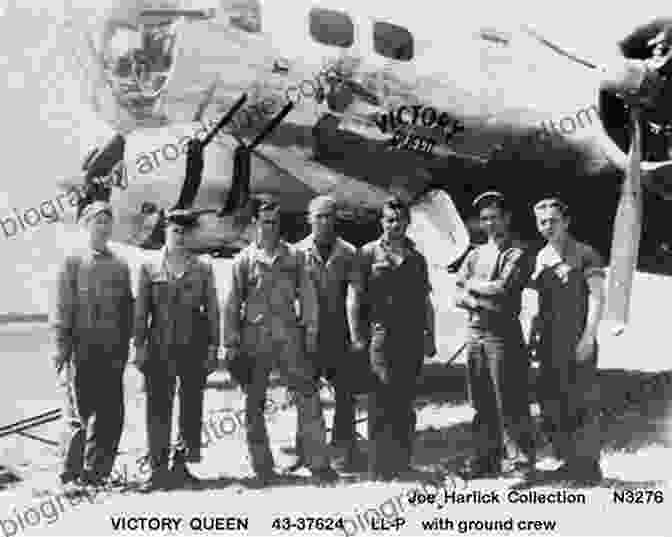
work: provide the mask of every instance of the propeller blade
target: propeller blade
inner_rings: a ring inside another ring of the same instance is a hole
[[[252,150],[263,141],[263,139],[279,125],[294,107],[294,102],[288,102],[278,114],[274,117],[271,120],[265,127],[257,136],[251,144],[250,143],[249,149]]]
[[[641,182],[642,134],[642,125],[640,115],[640,110],[636,107],[632,107],[630,113],[633,126],[632,139],[629,152],[625,178],[623,184],[614,226],[611,253],[611,263],[607,297],[606,320],[616,323],[616,331],[621,332],[629,320],[629,314],[632,284],[637,261],[641,233],[643,212]]]
[[[203,141],[202,144],[203,147],[207,146],[218,132],[222,128],[228,123],[230,122],[233,117],[243,105],[247,99],[247,95],[245,92],[236,102],[230,110],[219,121],[212,130],[206,137]]]

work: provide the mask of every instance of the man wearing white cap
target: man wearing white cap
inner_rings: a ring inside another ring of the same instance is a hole
[[[111,206],[107,202],[95,201],[82,210],[80,221],[89,233],[88,247],[85,252],[67,257],[58,274],[56,296],[50,322],[55,332],[57,351],[53,361],[66,396],[64,411],[68,429],[64,444],[65,458],[60,480],[67,488],[102,485],[111,473],[124,422],[123,371],[128,360],[133,314],[133,301],[129,268],[127,263],[111,252],[106,245],[112,230],[113,219]]]
[[[478,212],[481,226],[488,238],[488,242],[472,250],[464,261],[457,279],[457,306],[468,311],[468,326],[469,394],[475,413],[473,423],[476,454],[465,470],[471,478],[492,476],[515,469],[515,463],[534,463],[534,447],[527,385],[529,360],[519,319],[522,291],[532,271],[532,260],[520,243],[512,238],[509,231],[510,215],[503,195],[498,192],[487,192],[474,199],[473,206]]]

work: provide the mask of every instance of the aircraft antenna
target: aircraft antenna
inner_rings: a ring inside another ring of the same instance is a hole
[[[593,69],[598,69],[597,65],[587,60],[581,58],[569,52],[563,48],[537,33],[535,30],[525,25],[521,25],[521,29],[527,34],[544,46],[565,57],[576,63],[578,63],[586,67]]]

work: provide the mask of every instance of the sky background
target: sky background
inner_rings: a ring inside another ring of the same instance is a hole
[[[0,219],[14,218],[14,208],[22,214],[28,209],[59,196],[56,180],[77,174],[84,154],[95,145],[107,139],[110,130],[93,113],[83,97],[82,86],[65,24],[78,28],[94,25],[106,0],[99,2],[72,1],[46,0],[31,2],[17,1],[0,2],[0,79],[8,81],[0,87],[0,117],[3,121],[2,168],[2,187],[0,191]],[[461,35],[468,27],[477,32],[479,25],[514,30],[521,24],[528,24],[578,55],[598,62],[614,50],[616,40],[636,25],[672,9],[661,2],[615,3],[568,0],[561,2],[485,2],[475,0],[453,4],[442,0],[399,4],[394,10],[413,9],[415,18],[420,10],[429,21],[427,31],[434,32],[439,22],[443,33]],[[72,228],[43,222],[8,239],[0,228],[0,312],[46,312],[50,287],[56,265],[81,235]],[[546,84],[541,101],[545,106],[555,100],[566,101],[576,90],[576,103],[585,98],[584,86],[578,78],[572,81],[539,72],[539,78],[532,80],[521,77],[518,88],[524,94],[531,85]],[[446,54],[446,61],[470,61],[468,51],[469,43],[462,42]],[[367,0],[371,12],[390,3]],[[290,33],[286,39],[299,39]]]

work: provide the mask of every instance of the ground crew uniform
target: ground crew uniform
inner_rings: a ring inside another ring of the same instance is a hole
[[[147,360],[142,368],[146,381],[146,413],[150,463],[153,472],[166,469],[169,459],[173,404],[177,379],[179,376],[179,436],[174,462],[197,462],[201,460],[201,430],[203,411],[203,395],[207,374],[206,363],[208,347],[218,347],[220,335],[220,315],[212,265],[189,253],[184,272],[180,274],[171,273],[166,267],[164,250],[159,259],[141,265],[136,305],[134,343],[137,348],[147,344]]]
[[[533,258],[525,253],[524,246],[516,241],[509,239],[498,245],[490,243],[477,247],[467,255],[458,275],[456,286],[462,289],[470,279],[483,280],[494,283],[487,293],[463,292],[468,294],[466,306],[468,310],[468,341],[469,395],[475,414],[472,424],[476,453],[474,470],[489,473],[500,473],[505,460],[522,459],[522,454],[533,459],[534,437],[529,402],[528,371],[530,359],[523,337],[521,324],[519,320],[522,291],[531,274]],[[458,298],[458,306],[465,304]]]
[[[57,353],[55,360],[57,364],[63,363],[59,376],[65,399],[64,414],[68,429],[64,443],[65,457],[61,478],[64,484],[81,477],[88,482],[99,482],[108,477],[112,469],[123,427],[124,415],[123,372],[129,356],[129,342],[132,328],[133,304],[129,266],[109,250],[99,251],[90,249],[82,254],[68,257],[61,268],[58,276],[55,306],[52,316],[52,325],[55,330]]]
[[[374,390],[369,396],[369,433],[372,446],[369,457],[369,471],[372,477],[388,478],[400,471],[406,470],[410,465],[415,424],[415,414],[413,403],[416,393],[416,384],[424,358],[425,332],[427,328],[427,298],[431,291],[426,260],[423,255],[416,250],[413,242],[407,237],[402,261],[397,265],[388,253],[387,242],[382,238],[362,246],[361,254],[361,264],[365,285],[364,306],[370,334],[370,344],[369,351],[371,366],[376,378]]]
[[[312,233],[295,246],[304,253],[307,271],[318,291],[319,309],[318,332],[318,349],[316,355],[311,358],[319,374],[334,383],[335,397],[335,407],[332,443],[352,447],[356,441],[354,396],[349,388],[348,368],[350,336],[346,311],[347,289],[350,284],[361,290],[362,280],[355,247],[337,236],[328,259],[322,259]]]
[[[276,366],[285,377],[289,388],[296,392],[298,419],[303,426],[301,440],[309,467],[315,471],[330,466],[326,451],[326,433],[322,416],[314,369],[305,352],[305,332],[317,330],[318,306],[316,291],[307,273],[302,253],[281,240],[272,259],[254,242],[235,257],[232,268],[232,282],[225,302],[223,335],[225,347],[239,346],[244,360],[249,361],[251,369],[251,384],[242,387],[246,393],[245,405],[248,447],[254,472],[259,476],[267,476],[273,472],[274,462],[269,443],[264,413],[270,371]],[[296,308],[297,299],[301,308],[298,314]]]
[[[586,280],[592,276],[605,277],[603,260],[593,248],[570,237],[559,256],[550,246],[544,247],[537,255],[532,284],[539,294],[539,306],[537,358],[540,362],[539,393],[545,431],[549,433],[557,456],[573,466],[592,469],[599,462],[600,444],[597,405],[599,398],[599,384],[597,380],[597,344],[593,356],[583,363],[576,362],[576,347],[583,333],[587,318],[589,289]]]

